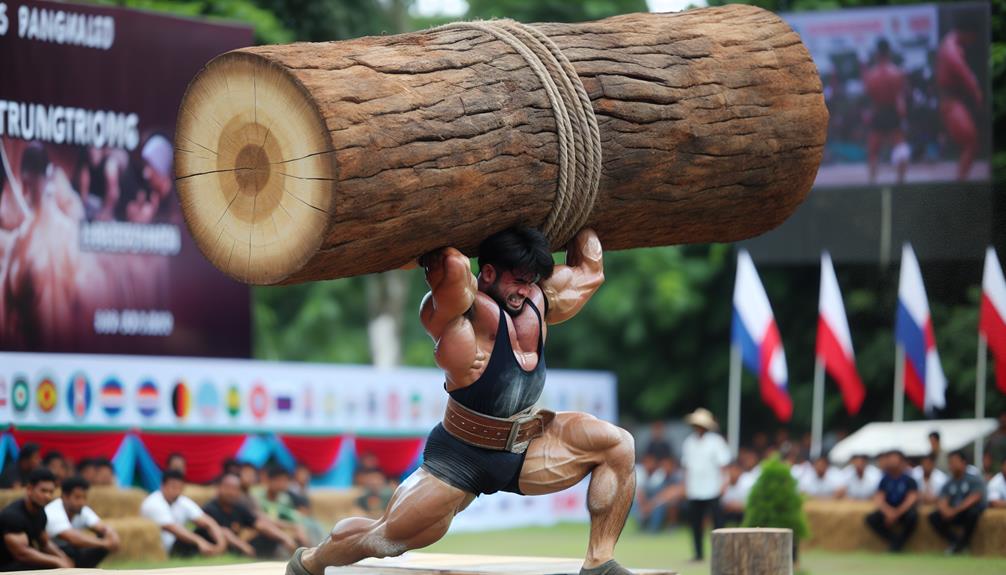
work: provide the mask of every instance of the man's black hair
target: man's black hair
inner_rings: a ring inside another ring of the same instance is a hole
[[[26,443],[21,448],[18,454],[17,461],[19,463],[23,463],[29,460],[40,451],[39,445],[35,443]]]
[[[948,454],[948,458],[956,456],[963,460],[965,464],[969,463],[967,456],[963,450],[954,450]]]
[[[33,470],[28,474],[27,483],[30,486],[34,486],[39,483],[47,481],[55,483],[56,479],[54,474],[48,469],[43,467],[40,467]]]
[[[98,468],[109,468],[114,470],[114,466],[110,459],[106,457],[97,457],[92,460],[93,465]]]
[[[552,275],[554,264],[549,242],[542,233],[535,229],[522,226],[515,226],[496,233],[485,239],[479,246],[478,261],[480,272],[485,265],[492,265],[500,272],[508,271],[534,274],[540,281],[548,278]]]
[[[20,166],[20,172],[22,176],[29,173],[41,176],[45,175],[50,162],[47,152],[43,144],[34,140],[23,150]]]
[[[289,478],[290,474],[285,468],[279,465],[270,465],[267,470],[267,479],[274,479],[280,477],[285,476]]]
[[[176,480],[184,482],[185,478],[181,472],[177,470],[169,470],[164,471],[162,478],[162,485],[166,483],[170,480]]]
[[[886,38],[880,37],[876,44],[876,54],[883,56],[889,56],[891,51],[889,42]]]
[[[928,436],[930,438],[934,438],[938,441],[942,440],[941,439],[941,434],[937,431],[931,431]]]
[[[78,461],[76,468],[77,474],[81,474],[87,468],[96,466],[96,462],[94,458],[83,458]]]
[[[172,460],[177,458],[182,459],[182,460],[187,462],[187,460],[183,454],[179,452],[173,452],[167,456],[167,462],[171,462]]]
[[[890,456],[891,455],[897,456],[900,459],[905,459],[905,455],[903,451],[899,449],[893,449],[888,452]]]
[[[44,465],[48,466],[52,462],[56,460],[65,460],[64,456],[58,451],[53,450],[46,453],[42,461]]]
[[[76,489],[88,490],[90,486],[89,482],[82,477],[75,475],[64,479],[61,485],[61,490],[63,495],[69,495]]]

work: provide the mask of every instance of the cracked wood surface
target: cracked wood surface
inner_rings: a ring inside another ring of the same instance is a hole
[[[186,219],[206,257],[235,278],[256,283],[295,283],[395,269],[431,249],[450,244],[472,253],[486,235],[519,222],[538,227],[547,218],[555,193],[559,159],[554,117],[541,84],[523,59],[505,44],[480,32],[465,29],[428,31],[327,43],[304,43],[246,48],[217,57],[194,80],[182,103],[176,139],[176,175]],[[796,33],[774,14],[751,6],[732,5],[673,14],[632,14],[584,24],[535,24],[567,55],[591,99],[600,128],[603,162],[599,193],[589,222],[607,249],[742,240],[773,228],[789,216],[809,191],[823,152],[827,115],[816,67]]]

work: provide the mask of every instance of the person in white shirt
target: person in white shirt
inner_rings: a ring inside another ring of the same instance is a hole
[[[730,464],[727,469],[727,480],[724,485],[720,501],[724,523],[734,523],[741,524],[750,490],[753,485],[752,473],[743,471],[741,465],[735,461]]]
[[[936,504],[943,486],[949,479],[948,475],[936,467],[935,458],[931,453],[922,458],[919,465],[912,470],[912,477],[917,482],[920,501],[925,504]]]
[[[849,464],[843,471],[847,498],[861,500],[872,500],[876,493],[883,474],[877,467],[869,464],[869,458],[865,455],[859,454],[852,457]]]
[[[835,499],[842,498],[845,494],[844,476],[838,469],[831,466],[826,456],[820,456],[814,462],[812,471],[801,475],[798,484],[799,491],[812,498],[821,499]]]
[[[702,407],[684,419],[693,427],[693,433],[686,438],[682,447],[682,465],[685,471],[685,494],[688,502],[689,516],[693,534],[694,552],[693,561],[701,561],[703,557],[703,523],[706,516],[711,513],[715,528],[722,528],[723,521],[719,500],[724,481],[724,467],[730,463],[731,455],[729,448],[723,438],[715,432],[718,427],[711,413]]]
[[[95,512],[86,505],[89,483],[78,475],[63,480],[61,486],[61,496],[45,506],[46,522],[46,531],[49,538],[73,560],[75,566],[79,568],[94,568],[111,552],[117,551],[120,544],[120,538],[113,528],[103,523]]]
[[[1001,468],[1000,473],[996,474],[987,484],[987,498],[989,506],[993,508],[1006,508],[1006,458],[1001,463]]]
[[[157,523],[161,530],[162,543],[168,555],[181,556],[203,555],[208,556],[221,554],[227,549],[227,542],[218,524],[193,501],[182,494],[184,487],[184,476],[176,470],[166,470],[163,475],[161,490],[151,493],[141,504],[141,515]],[[197,531],[190,531],[186,525],[191,522],[197,526]]]

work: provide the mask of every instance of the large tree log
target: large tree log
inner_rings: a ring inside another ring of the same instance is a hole
[[[556,123],[542,84],[524,59],[506,44],[478,30],[437,29],[415,33],[338,42],[264,46],[232,51],[211,61],[192,82],[181,105],[176,135],[176,178],[185,217],[200,248],[215,265],[239,280],[255,283],[293,283],[389,270],[438,246],[454,245],[473,255],[479,242],[490,233],[518,223],[540,227],[553,207],[558,169]],[[584,24],[538,24],[570,60],[590,99],[599,124],[603,158],[600,185],[588,225],[596,229],[607,249],[746,239],[773,228],[791,214],[810,188],[823,152],[827,115],[816,67],[797,35],[775,14],[751,6],[735,5],[672,14],[632,14]]]
[[[793,547],[792,530],[773,528],[723,528],[713,530],[711,536],[712,557],[710,571],[711,575],[793,575]]]

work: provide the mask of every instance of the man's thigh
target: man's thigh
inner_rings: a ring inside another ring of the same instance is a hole
[[[519,485],[521,492],[527,495],[537,495],[556,492],[569,488],[579,482],[595,467],[604,461],[610,451],[621,443],[626,441],[630,447],[632,438],[626,431],[612,424],[585,413],[577,412],[559,412],[543,435],[530,443],[520,472]]]
[[[384,538],[391,542],[405,545],[411,548],[423,547],[436,541],[445,534],[454,516],[470,504],[476,497],[439,479],[424,469],[420,468],[406,479],[396,490],[390,500],[384,515],[379,521],[381,532]]]

